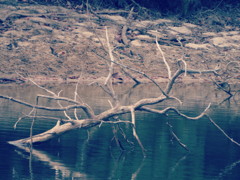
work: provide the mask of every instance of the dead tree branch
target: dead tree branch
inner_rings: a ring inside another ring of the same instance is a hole
[[[9,142],[10,144],[17,145],[30,145],[47,141],[60,136],[65,133],[75,129],[90,128],[98,125],[100,126],[104,123],[114,125],[118,125],[121,123],[131,124],[132,135],[136,140],[141,148],[144,155],[145,155],[145,149],[137,133],[137,125],[136,112],[141,111],[167,115],[168,111],[173,111],[179,116],[189,120],[199,120],[200,118],[207,117],[210,122],[226,137],[232,142],[239,146],[240,144],[234,140],[219,126],[212,120],[206,112],[210,109],[211,103],[198,116],[192,117],[186,115],[174,107],[167,107],[162,110],[157,109],[151,106],[170,100],[176,100],[181,103],[179,99],[170,95],[174,84],[181,74],[185,73],[185,75],[190,74],[204,74],[208,73],[217,74],[218,68],[207,70],[201,70],[189,69],[187,64],[184,60],[178,61],[178,68],[174,74],[172,71],[171,66],[166,59],[156,37],[156,43],[157,47],[160,52],[168,74],[168,82],[164,90],[155,80],[151,78],[145,73],[132,67],[120,63],[114,59],[113,52],[109,38],[107,27],[106,29],[106,38],[109,58],[103,57],[97,54],[100,57],[108,61],[109,66],[108,70],[108,74],[103,84],[98,84],[104,91],[110,95],[111,100],[107,100],[110,104],[110,108],[98,114],[94,112],[93,108],[82,101],[78,93],[78,82],[74,91],[73,98],[61,97],[61,90],[58,94],[39,85],[29,78],[29,80],[39,88],[45,91],[49,95],[37,95],[36,104],[32,104],[16,98],[0,94],[0,99],[10,100],[11,101],[22,105],[31,109],[30,113],[23,117],[19,118],[15,125],[15,127],[20,120],[25,117],[31,117],[33,118],[30,136],[31,137]],[[157,87],[160,91],[157,97],[149,98],[143,98],[134,102],[129,105],[122,105],[118,96],[114,90],[112,78],[114,71],[115,64],[124,70],[128,70],[141,75],[146,78]],[[63,112],[66,119],[60,119],[48,118],[57,121],[55,126],[43,133],[35,135],[32,134],[32,131],[34,120],[41,116],[37,116],[37,110],[54,111]],[[58,103],[57,107],[39,105],[39,98],[52,100]],[[169,124],[168,124],[170,132],[180,145],[187,150],[188,150],[187,146],[181,142],[177,135],[173,131],[173,127]],[[122,133],[122,129],[116,126],[118,128],[113,128],[114,137],[117,143],[121,146],[121,142],[119,142],[116,134],[118,131],[127,139],[124,133]],[[120,120],[118,116],[124,114],[131,114],[131,120],[125,121]],[[87,117],[83,118],[76,113],[79,109],[83,111]],[[74,111],[74,118],[71,118],[68,114],[70,109]]]
[[[100,120],[90,119],[86,119],[84,120],[79,120],[71,121],[71,123],[66,123],[61,125],[61,121],[58,121],[56,125],[51,129],[43,133],[27,138],[14,141],[10,141],[9,143],[15,145],[21,144],[22,145],[27,145],[31,144],[44,142],[52,139],[58,137],[64,133],[65,133],[72,130],[80,128],[89,128],[97,125],[101,123],[101,121]]]

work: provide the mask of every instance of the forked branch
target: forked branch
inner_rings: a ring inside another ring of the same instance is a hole
[[[57,111],[65,113],[65,119],[60,119],[48,118],[58,122],[55,126],[49,130],[40,134],[31,136],[32,137],[9,142],[10,144],[19,145],[19,144],[26,145],[48,141],[74,129],[89,128],[105,123],[112,124],[128,123],[131,124],[132,134],[135,138],[142,149],[143,153],[145,153],[144,147],[137,133],[136,111],[144,111],[150,113],[154,113],[167,115],[168,111],[173,111],[179,116],[189,120],[199,120],[200,118],[207,117],[214,126],[218,128],[227,138],[240,147],[240,144],[234,140],[219,126],[207,115],[207,112],[210,107],[210,103],[200,115],[193,117],[188,116],[180,112],[177,108],[171,107],[166,107],[165,109],[161,110],[154,108],[151,106],[169,100],[176,100],[181,102],[178,98],[171,96],[170,93],[177,79],[181,74],[185,73],[185,75],[198,73],[199,74],[204,74],[209,73],[216,74],[219,68],[207,70],[201,70],[189,69],[185,61],[179,61],[179,65],[177,71],[173,73],[169,64],[165,57],[156,37],[156,43],[157,47],[160,52],[168,74],[168,83],[164,90],[155,80],[151,78],[145,73],[139,70],[124,64],[118,62],[114,58],[107,30],[106,28],[106,36],[109,58],[103,57],[109,64],[108,74],[104,82],[101,86],[105,92],[109,94],[113,101],[113,102],[109,100],[110,104],[110,108],[96,115],[92,107],[80,100],[77,90],[77,83],[74,93],[73,99],[60,96],[60,93],[57,94],[45,88],[40,86],[32,80],[30,81],[50,95],[38,95],[37,98],[42,98],[54,100],[58,103],[59,107],[43,106],[37,103],[33,104],[11,97],[3,95],[0,95],[0,99],[6,99],[32,109],[32,110],[27,116],[37,118],[36,114],[32,115],[32,112],[39,109],[47,111]],[[149,98],[143,98],[128,105],[122,105],[113,87],[112,76],[114,72],[114,65],[120,66],[124,70],[128,70],[141,75],[146,78],[157,87],[161,91],[157,97]],[[172,127],[169,123],[170,132],[183,148],[187,149],[187,146],[183,144],[173,131]],[[131,120],[127,121],[121,121],[118,116],[122,114],[127,114],[127,113],[131,115]],[[86,114],[87,118],[81,118],[84,116],[78,116],[77,111],[79,108]],[[74,110],[74,117],[73,119],[68,116],[69,110]],[[62,102],[66,102],[71,105],[64,106]],[[184,66],[180,64],[184,62]]]

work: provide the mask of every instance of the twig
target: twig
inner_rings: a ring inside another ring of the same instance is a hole
[[[72,120],[72,118],[68,115],[66,111],[63,111],[63,112],[65,116],[66,117],[70,120]],[[63,107],[60,102],[59,99],[57,102],[60,107],[63,108]],[[60,91],[57,96],[59,97],[61,92],[62,91]]]
[[[206,114],[207,115],[205,115],[212,124],[216,127],[217,127],[218,131],[219,129],[221,133],[222,131],[222,134],[226,137],[232,142],[238,146],[240,146],[240,144],[237,142],[232,138],[219,126],[215,123],[213,119]]]
[[[77,108],[85,109],[87,107],[83,105],[70,105],[65,107],[59,108],[53,107],[49,107],[37,105],[32,105],[34,104],[29,103],[16,99],[12,97],[11,97],[0,95],[0,98],[10,100],[17,103],[24,105],[28,107],[39,109],[50,111],[64,111],[72,109]]]
[[[74,100],[77,101],[78,93],[77,92],[79,83],[79,79],[75,87],[74,96]],[[76,120],[80,120],[78,118],[77,112],[77,109],[74,109],[74,115]]]
[[[30,148],[32,152],[33,137],[32,139],[33,133],[33,128],[35,121],[37,113],[37,109],[33,108],[33,111],[34,113],[31,125],[30,130],[30,140],[31,138],[30,144]],[[39,97],[36,97],[36,105],[38,105],[38,103]]]
[[[157,47],[160,52],[162,56],[162,58],[164,62],[164,63],[166,66],[168,73],[168,78],[171,79],[172,78],[171,71],[170,67],[167,61],[161,48],[158,42],[158,39],[156,35],[156,43]]]
[[[109,69],[109,73],[106,79],[104,84],[106,85],[109,81],[112,76],[113,72],[113,66],[115,62],[115,60],[113,56],[112,51],[109,40],[108,31],[106,26],[106,30],[105,28],[106,32],[106,37],[108,49],[108,52],[111,60],[110,63]]]
[[[173,107],[168,107],[162,110],[152,109],[148,107],[141,107],[140,110],[142,110],[153,113],[161,114],[165,114],[170,111],[173,111],[178,115],[184,118],[191,120],[197,120],[205,116],[206,114],[206,113],[210,107],[211,105],[211,103],[209,103],[209,104],[201,114],[197,116],[193,117],[188,116],[180,112],[179,111],[179,110]]]
[[[39,85],[34,81],[30,78],[26,78],[39,88],[42,89],[48,93],[52,94],[53,96],[57,96],[55,93]],[[25,77],[23,76],[17,72],[15,73],[17,74],[23,78]]]
[[[137,84],[141,84],[141,82],[137,79],[134,77],[129,73],[121,67],[121,69],[125,75],[129,77]]]
[[[169,81],[165,90],[165,91],[168,95],[172,89],[173,85],[174,84],[176,79],[183,73],[194,74],[203,74],[210,73],[217,74],[217,71],[221,70],[218,67],[214,69],[207,70],[203,70],[187,69],[182,69],[180,66],[179,68],[172,77],[170,81]]]
[[[169,97],[168,94],[163,91],[163,90],[156,81],[151,78],[146,74],[145,73],[140,71],[127,66],[118,62],[114,62],[115,64],[122,67],[126,69],[128,69],[139,74],[140,74],[151,81],[154,85],[156,85],[164,96]],[[95,52],[95,54],[104,59],[110,62],[112,62],[112,61],[102,56]]]
[[[220,85],[219,86],[219,82],[218,84],[214,79],[211,78],[212,82],[221,90],[229,95],[230,99],[233,95],[231,92],[231,89],[229,84],[226,82],[223,83],[227,83],[228,87],[228,90],[227,90],[223,87]]]
[[[229,165],[224,168],[221,172],[221,174],[220,172],[217,179],[224,179],[224,176],[230,174],[231,174],[232,170],[238,165],[240,164],[240,160],[238,160]]]
[[[113,98],[115,106],[117,106],[119,102],[118,98],[117,97],[113,88],[112,77],[114,71],[113,67],[114,68],[115,61],[114,57],[112,53],[112,50],[109,39],[107,27],[106,28],[106,37],[108,49],[109,56],[111,60],[110,63],[109,68],[109,72],[104,84],[104,90]]]
[[[146,153],[145,155],[145,151],[146,151],[139,138],[136,131],[136,127],[135,120],[136,122],[135,117],[135,112],[134,108],[131,108],[131,116],[133,127],[133,135],[136,139],[138,143],[142,150],[142,152],[145,158]]]
[[[24,118],[27,117],[32,117],[30,116],[35,109],[33,108],[29,113],[28,115],[24,115],[24,116],[18,118],[18,119],[15,123],[13,127],[14,127],[15,130],[17,128],[17,124]]]

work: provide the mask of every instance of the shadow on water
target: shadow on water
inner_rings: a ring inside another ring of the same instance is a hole
[[[108,124],[104,124],[99,127],[95,127],[89,130],[73,131],[59,138],[41,145],[36,146],[32,149],[25,147],[14,147],[5,142],[29,136],[29,128],[31,123],[31,119],[25,119],[19,122],[16,131],[12,127],[22,113],[27,113],[30,109],[12,103],[8,101],[1,101],[0,112],[1,112],[0,121],[0,175],[6,179],[67,179],[71,178],[88,179],[197,179],[239,179],[240,161],[240,148],[230,142],[213,126],[207,120],[203,118],[197,121],[191,121],[180,118],[175,113],[169,113],[167,117],[162,115],[150,114],[141,112],[136,115],[137,122],[136,125],[137,131],[142,142],[147,151],[147,157],[143,158],[141,151],[137,144],[132,136],[131,128],[126,124],[120,125],[130,141],[136,145],[132,146],[120,133],[119,138],[123,151],[118,146],[116,142],[112,141],[113,137],[112,127]],[[209,103],[214,102],[209,114],[231,137],[240,142],[240,136],[239,132],[240,122],[239,101],[238,97],[233,101],[223,102],[220,106],[219,103],[225,98],[224,94],[215,90],[211,85],[177,85],[173,94],[183,101],[183,105],[181,106],[172,101],[155,106],[159,109],[169,106],[173,106],[179,108],[181,112],[191,116],[196,116],[204,110]],[[132,88],[131,85],[118,85],[115,88],[121,100],[121,103],[126,105],[136,101],[143,97],[156,97],[160,94],[154,86],[142,85]],[[94,107],[96,114],[109,108],[108,97],[101,89],[94,86],[79,87],[79,92],[83,101]],[[34,102],[34,98],[36,94],[44,94],[41,90],[31,86],[14,87],[2,86],[1,93],[31,102]],[[38,119],[35,124],[34,129],[34,133],[39,133],[44,131],[55,125],[55,121],[43,119]],[[185,152],[172,137],[167,122],[171,122],[174,131],[178,136],[189,148],[191,152]],[[48,87],[57,92],[63,88],[63,94],[69,97],[73,97],[74,87],[69,86],[67,87],[62,86],[58,87]],[[51,116],[63,117],[63,115],[52,111]],[[129,114],[120,116],[123,119],[129,119]],[[52,103],[51,101],[43,101],[42,104],[47,104]],[[46,113],[39,111],[40,115]]]

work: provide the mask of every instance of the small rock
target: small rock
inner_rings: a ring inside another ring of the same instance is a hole
[[[228,36],[230,34],[227,32],[220,32],[219,34],[223,36]]]
[[[189,23],[184,23],[183,25],[188,27],[191,28],[196,28],[197,26],[197,25]]]
[[[147,20],[143,21],[139,21],[133,22],[133,26],[137,28],[145,28],[149,26],[154,25],[153,21],[150,21]]]
[[[154,24],[159,24],[172,23],[173,21],[166,19],[158,19],[152,22],[156,23]]]
[[[213,45],[221,47],[225,47],[226,43],[227,45],[228,40],[224,37],[216,37],[212,38],[212,41]]]
[[[232,36],[228,36],[228,40],[229,39],[235,42],[238,41],[240,41],[240,35],[236,35]]]
[[[136,37],[136,39],[137,39],[149,41],[153,41],[155,39],[147,35],[139,35],[134,37]]]
[[[240,34],[239,31],[231,31],[227,33],[229,33],[229,35],[236,35]]]
[[[235,35],[237,36],[232,36],[218,37],[212,38],[212,44],[216,46],[225,48],[228,47],[239,47],[240,35]]]
[[[209,49],[207,48],[211,45],[207,44],[199,44],[189,43],[184,46],[186,47],[194,49]]]
[[[31,47],[32,43],[27,41],[19,41],[18,44],[19,46],[26,47]]]
[[[162,36],[163,38],[163,33],[161,33],[155,30],[148,30],[147,33],[155,37],[161,38]]]
[[[172,34],[176,34],[179,33],[188,35],[192,34],[192,31],[188,28],[184,26],[180,26],[182,27],[170,27],[171,30],[174,30],[169,32]]]
[[[217,36],[217,34],[213,32],[204,32],[206,33],[202,33],[202,37],[212,37]]]
[[[142,41],[137,39],[132,41],[131,40],[131,45],[137,47],[141,47],[145,45],[143,44],[145,43],[141,42]]]
[[[94,33],[91,32],[86,30],[85,28],[80,28],[73,30],[73,33],[78,34],[80,34],[86,37],[86,38],[90,38],[90,37],[94,36]]]
[[[124,17],[120,16],[107,15],[103,15],[100,17],[103,17],[107,19],[113,20],[114,21],[118,24],[126,24],[126,19]]]

